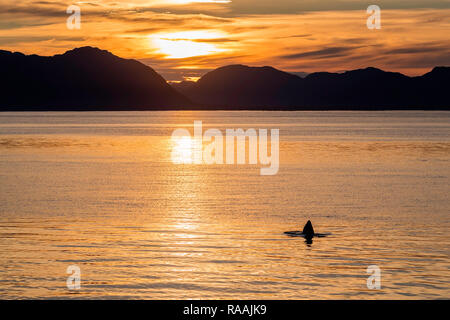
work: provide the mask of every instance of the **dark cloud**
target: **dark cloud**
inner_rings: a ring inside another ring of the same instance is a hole
[[[15,20],[6,20],[0,21],[0,30],[11,30],[29,27],[36,27],[52,25],[60,22],[53,21],[53,22],[48,20],[46,21],[41,21],[43,20],[38,21],[32,20],[34,21],[19,19]]]
[[[130,8],[120,7],[120,3],[114,3],[104,4],[93,1],[77,4],[83,9],[90,6],[89,11],[83,13],[94,16],[117,18],[117,16],[123,16],[124,20],[130,15],[135,14],[139,15],[147,13],[181,15],[202,15],[206,17],[210,17],[214,16],[215,19],[224,19],[225,23],[229,18],[238,17],[244,17],[248,15],[259,14],[300,14],[313,11],[333,11],[356,10],[364,11],[373,2],[369,1],[339,0],[280,0],[276,1],[270,0],[235,0],[229,3],[192,3],[184,5],[165,5],[158,6],[147,5],[137,6]],[[44,17],[58,17],[66,14],[65,10],[70,3],[65,2],[37,1],[26,5],[14,4],[0,5],[0,12],[12,14],[25,14]],[[422,8],[445,9],[450,8],[450,1],[436,0],[379,0],[375,2],[383,9],[415,9]],[[126,21],[142,21],[140,17],[134,20],[131,18]],[[437,17],[433,19],[445,19],[445,17]]]
[[[163,10],[149,6],[138,7],[130,9],[129,8],[106,6],[100,6],[94,3],[80,3],[83,22],[94,22],[98,19],[106,19],[113,21],[135,23],[143,23],[155,25],[158,27],[138,28],[134,30],[126,31],[126,33],[135,33],[154,32],[175,26],[182,27],[188,24],[190,29],[203,29],[217,23],[227,23],[232,21],[231,19],[204,14],[192,11],[181,11],[168,13],[167,9]],[[38,1],[29,5],[15,4],[8,5],[0,4],[0,29],[15,29],[30,26],[50,25],[55,23],[56,19],[66,19],[67,15],[66,10],[69,4],[62,2],[58,2]],[[35,17],[40,17],[33,22],[29,21]],[[87,10],[85,6],[91,6]]]
[[[304,38],[312,36],[312,34],[300,34],[296,35],[292,35],[284,37],[281,38]]]
[[[22,43],[29,43],[47,41],[62,41],[79,42],[84,41],[87,39],[84,37],[64,37],[44,36],[0,36],[0,45],[12,45]]]
[[[450,8],[450,2],[439,0],[378,0],[374,3],[374,1],[335,0],[280,0],[276,1],[270,0],[234,0],[230,5],[230,16],[236,16],[248,14],[294,14],[310,11],[332,11],[355,10],[365,11],[368,6],[374,4],[379,5],[383,9],[417,9],[422,8],[443,9]]]
[[[415,47],[410,47],[394,49],[383,52],[386,54],[407,54],[424,53],[441,52],[446,48],[438,47],[429,47],[413,46]]]
[[[202,14],[192,14],[186,15],[171,13],[158,13],[150,11],[146,11],[145,13],[139,13],[134,14],[129,12],[115,11],[105,12],[100,16],[113,20],[127,22],[143,22],[163,25],[172,26],[182,26],[182,24],[188,23],[192,25],[193,21],[201,25],[210,27],[212,23],[223,23],[230,22],[233,20],[212,16],[206,16]],[[90,13],[91,17],[95,14]]]
[[[256,25],[250,26],[246,26],[228,25],[230,26],[225,26],[225,28],[228,32],[233,33],[239,33],[256,31],[268,29],[272,28],[269,26],[264,26]]]
[[[331,47],[327,48],[314,51],[303,52],[292,54],[280,56],[280,58],[285,59],[293,59],[308,58],[312,57],[318,59],[342,56],[348,54],[349,51],[352,51],[359,48],[360,47]]]
[[[124,31],[124,33],[129,34],[139,34],[143,33],[144,34],[148,34],[155,33],[163,31],[167,29],[167,27],[149,27],[151,28],[146,28],[132,29]]]
[[[181,5],[179,4],[175,6],[169,4],[165,6],[142,6],[134,8],[135,12],[144,13],[149,11],[157,13],[167,13],[183,15],[195,14],[199,14],[207,16],[213,15],[219,17],[225,18],[230,16],[228,8],[229,8],[229,3],[188,3],[190,4]]]
[[[2,5],[0,5],[0,12],[3,14],[15,14],[32,16],[47,17],[45,18],[54,17],[59,17],[67,15],[65,9],[63,10],[59,9],[55,7],[41,6],[18,6],[14,7]]]

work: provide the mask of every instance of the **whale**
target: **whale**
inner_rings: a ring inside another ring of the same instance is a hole
[[[302,237],[308,240],[312,240],[313,237],[327,237],[325,236],[332,234],[330,233],[316,233],[310,220],[308,220],[301,231],[288,231],[283,233],[285,234],[294,237]]]
[[[306,238],[312,238],[314,235],[314,229],[310,220],[308,220],[304,227],[302,231],[302,233],[305,237]]]

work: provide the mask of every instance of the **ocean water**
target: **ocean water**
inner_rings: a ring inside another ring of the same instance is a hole
[[[164,112],[120,112],[0,113],[0,299],[42,298],[109,299],[385,299],[450,299],[450,197],[450,112],[282,112],[168,111]],[[173,144],[170,137],[175,128],[192,129],[194,120],[202,120],[204,129],[216,128],[224,132],[228,128],[278,128],[280,132],[280,165],[277,175],[263,176],[259,174],[260,165],[222,165],[174,164],[171,160]],[[300,230],[309,218],[317,232],[332,234],[307,244],[303,238],[285,236],[284,231]],[[67,268],[74,265],[81,269],[80,289],[70,290],[66,284],[68,277]],[[373,265],[379,266],[381,285],[380,289],[369,289],[367,267]]]

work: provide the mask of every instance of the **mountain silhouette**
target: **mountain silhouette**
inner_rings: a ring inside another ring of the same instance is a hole
[[[207,106],[223,107],[229,109],[283,109],[298,110],[307,109],[311,110],[320,109],[361,109],[366,110],[389,109],[448,109],[450,105],[450,97],[445,87],[450,83],[450,67],[436,67],[431,72],[419,77],[409,77],[399,73],[387,72],[374,68],[359,69],[342,73],[331,73],[321,72],[309,74],[304,78],[268,67],[251,67],[240,65],[231,65],[214,70],[206,74],[195,83],[179,85],[174,84],[175,88],[195,102]]]
[[[158,74],[151,68],[135,60],[122,59],[106,51],[91,47],[83,47],[68,51],[64,54],[47,57],[0,51],[0,64],[2,72],[1,82],[0,108],[6,110],[36,109],[57,110],[89,109],[96,107],[112,109],[117,108],[132,108],[136,109],[154,107],[168,107],[191,106],[190,101],[172,87]]]
[[[157,73],[151,68],[135,60],[120,58],[107,51],[91,47],[82,47],[68,51],[64,54],[47,57],[0,50],[0,65],[2,72],[0,83],[0,110],[139,110],[172,109],[245,109],[278,110],[333,110],[352,109],[367,110],[390,109],[450,109],[450,97],[447,86],[450,82],[450,67],[436,67],[430,72],[418,77],[409,77],[399,73],[387,72],[374,68],[369,68],[337,73],[318,72],[302,77],[267,66],[263,67],[252,67],[241,65],[233,65],[221,67],[206,74],[196,82],[185,81],[171,86]]]
[[[195,83],[188,86],[185,83],[184,86],[175,85],[181,92],[188,96],[194,101],[203,105],[222,106],[236,106],[255,107],[296,105],[292,98],[292,93],[301,90],[304,80],[297,76],[277,70],[271,67],[261,67],[259,68],[240,65],[232,65],[219,68],[206,74]]]

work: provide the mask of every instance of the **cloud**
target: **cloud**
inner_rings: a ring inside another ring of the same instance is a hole
[[[415,46],[413,47],[399,48],[385,51],[384,53],[388,55],[400,54],[411,55],[409,54],[424,53],[442,52],[447,49],[448,51],[448,48],[444,48],[439,46],[425,46],[428,44],[423,44],[424,46],[422,47],[418,46],[420,47]]]
[[[48,41],[62,41],[79,42],[84,41],[87,39],[84,37],[64,37],[42,36],[26,36],[22,37],[10,36],[0,36],[0,45],[4,46],[7,45],[11,45],[23,43],[37,42]]]
[[[335,11],[364,10],[372,3],[352,0],[280,0],[276,1],[270,0],[234,0],[230,6],[230,15],[235,16],[254,14],[267,14],[271,15],[276,14],[288,14],[301,13],[315,11]],[[382,10],[403,9],[421,9],[425,8],[436,9],[446,9],[450,8],[450,2],[439,0],[377,0],[376,4],[380,6]]]
[[[51,4],[37,5],[31,4],[33,5],[28,5],[0,4],[0,12],[3,16],[3,14],[15,14],[21,16],[26,15],[30,16],[49,17],[60,17],[66,15],[65,10],[66,6],[61,5],[57,6],[52,3]]]
[[[317,59],[321,59],[326,58],[342,56],[348,53],[348,52],[359,48],[360,47],[329,47],[331,48],[326,48],[318,50],[306,52],[302,52],[293,54],[285,55],[280,56],[280,58],[287,59],[297,59],[309,57],[313,57]]]
[[[438,64],[449,64],[450,9],[424,9],[388,10],[383,5],[408,8],[421,6],[438,7],[437,1],[380,1],[382,8],[382,30],[368,30],[366,26],[367,15],[360,1],[332,1],[294,0],[267,1],[245,0],[235,0],[231,3],[187,4],[180,5],[160,0],[107,1],[95,0],[79,3],[82,9],[82,30],[67,30],[66,25],[68,3],[59,1],[0,0],[0,44],[2,49],[47,55],[61,53],[76,46],[91,45],[107,50],[126,58],[137,58],[148,63],[157,70],[165,70],[171,77],[198,74],[227,64],[270,65],[291,72],[339,71],[370,66],[412,74],[420,74]],[[213,45],[225,50],[202,56],[167,60],[155,43],[149,40],[153,34],[175,34],[183,31],[214,31],[217,35],[212,38],[201,36],[184,40],[196,43]],[[245,5],[249,6],[249,10],[239,10]],[[300,7],[300,14],[292,14]],[[314,8],[320,11],[309,12]],[[275,5],[281,7],[272,10]],[[265,14],[253,14],[260,11]]]

